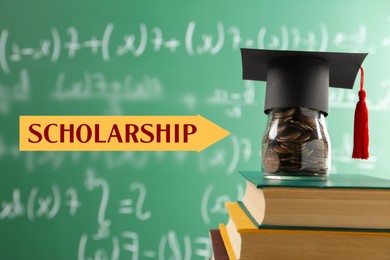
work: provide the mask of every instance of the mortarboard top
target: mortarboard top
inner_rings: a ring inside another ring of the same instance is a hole
[[[297,51],[285,51],[254,49],[248,49],[242,48],[241,50],[243,69],[243,79],[263,81],[267,81],[265,103],[265,113],[268,113],[270,109],[281,107],[303,107],[320,110],[328,115],[328,86],[332,87],[352,89],[354,84],[355,79],[361,65],[368,53],[317,52]]]

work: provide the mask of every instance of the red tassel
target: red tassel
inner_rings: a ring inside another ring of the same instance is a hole
[[[357,159],[369,159],[368,145],[369,147],[369,140],[368,117],[368,110],[366,104],[366,93],[363,89],[364,81],[364,71],[362,67],[360,67],[361,77],[360,83],[359,100],[356,106],[355,112],[354,127],[354,142],[352,158]]]

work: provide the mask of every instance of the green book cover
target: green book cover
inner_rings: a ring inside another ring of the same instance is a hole
[[[371,176],[366,175],[354,174],[331,174],[326,181],[305,180],[301,181],[295,180],[284,180],[268,179],[264,177],[261,171],[240,171],[240,173],[244,178],[252,183],[258,187],[256,188],[273,187],[305,188],[321,188],[325,189],[336,188],[361,189],[390,189],[390,179],[379,178]]]
[[[362,228],[347,228],[339,227],[341,228],[325,227],[314,227],[296,226],[292,226],[280,225],[282,226],[269,225],[259,224],[253,217],[245,206],[242,201],[237,201],[238,204],[245,213],[253,223],[259,229],[267,229],[288,230],[310,230],[317,231],[315,230],[330,231],[334,231],[355,232],[373,232],[390,233],[390,229],[382,229]]]

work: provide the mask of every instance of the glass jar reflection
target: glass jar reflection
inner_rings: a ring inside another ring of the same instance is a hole
[[[265,177],[275,179],[317,179],[322,180],[326,179],[329,174],[330,166],[330,142],[325,122],[324,114],[317,110],[302,108],[275,108],[268,112],[268,124],[263,138],[262,147],[262,169]]]

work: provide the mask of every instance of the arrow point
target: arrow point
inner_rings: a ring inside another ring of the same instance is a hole
[[[222,139],[231,134],[230,133],[230,132],[224,129],[206,118],[198,114],[197,117],[198,122],[200,130],[200,138],[196,151],[200,152]]]

